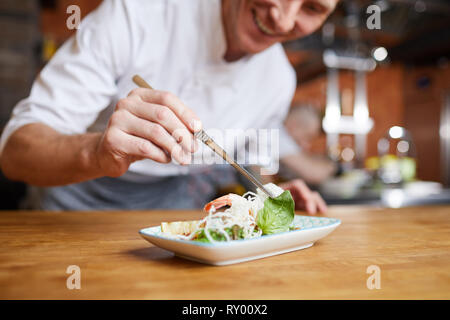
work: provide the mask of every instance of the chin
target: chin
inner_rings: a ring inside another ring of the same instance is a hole
[[[267,43],[260,43],[256,42],[251,39],[242,39],[241,42],[241,46],[240,46],[243,51],[249,54],[256,54],[261,52],[267,49],[277,42]]]
[[[261,33],[256,27],[257,26],[252,25],[253,21],[251,19],[251,23],[246,24],[241,30],[238,30],[240,48],[243,51],[250,54],[255,54],[261,52],[275,44],[279,42],[277,38],[267,36]]]

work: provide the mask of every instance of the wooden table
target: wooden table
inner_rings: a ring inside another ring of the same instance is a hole
[[[198,218],[203,214],[192,211],[88,212],[0,212],[0,299],[7,299],[177,299],[450,299],[450,206],[385,209],[369,207],[332,207],[327,215],[341,219],[343,224],[330,235],[308,249],[235,265],[219,267],[204,265],[174,257],[171,253],[152,246],[138,235],[139,229],[166,221]],[[66,286],[67,275],[66,270],[69,265],[78,265],[81,270],[81,290],[68,290]],[[366,285],[369,276],[366,272],[369,265],[378,265],[381,271],[381,289],[369,290]]]

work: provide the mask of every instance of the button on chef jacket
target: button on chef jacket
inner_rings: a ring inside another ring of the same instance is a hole
[[[23,125],[36,122],[43,123],[64,134],[78,134],[104,130],[118,100],[127,96],[136,86],[132,81],[133,75],[139,74],[156,89],[168,91],[176,95],[200,117],[204,130],[249,129],[278,129],[281,141],[279,145],[280,156],[295,151],[295,144],[283,129],[282,122],[288,110],[295,88],[295,73],[288,61],[281,45],[277,44],[260,53],[246,56],[236,62],[226,62],[223,57],[227,47],[221,15],[221,0],[156,0],[150,1],[128,0],[106,0],[94,11],[84,18],[75,35],[62,45],[34,82],[30,95],[15,107],[11,118],[4,130],[0,143],[0,151],[12,133]],[[181,166],[176,163],[160,164],[151,160],[142,160],[132,164],[127,173],[117,180],[121,181],[150,183],[164,177],[171,177],[189,174],[203,166]],[[229,151],[234,146],[228,145],[218,136],[218,142]]]

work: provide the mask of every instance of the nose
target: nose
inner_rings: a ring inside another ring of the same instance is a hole
[[[302,5],[303,0],[296,0],[292,1],[281,1],[280,6],[275,6],[270,9],[270,14],[272,19],[273,19],[276,30],[279,33],[287,33],[291,31],[295,26],[297,17]]]

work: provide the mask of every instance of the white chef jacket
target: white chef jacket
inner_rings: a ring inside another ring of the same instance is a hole
[[[285,55],[282,45],[277,44],[260,53],[247,56],[235,62],[227,62],[222,58],[227,48],[221,16],[221,0],[154,0],[150,1],[128,0],[106,0],[83,20],[77,33],[62,46],[36,79],[29,97],[19,102],[1,137],[0,152],[10,135],[21,126],[36,122],[43,123],[64,134],[76,134],[104,130],[118,100],[126,96],[136,86],[132,81],[132,75],[139,74],[156,89],[172,92],[199,116],[207,132],[209,128],[221,129],[278,128],[283,140],[291,139],[284,131],[282,121],[288,110],[296,85],[295,74]],[[132,164],[127,173],[122,178],[136,181],[157,176],[170,176],[190,173],[191,167],[174,164],[160,164],[150,160],[143,160]],[[294,146],[291,140],[286,143],[280,142],[280,154],[292,153],[291,147],[283,150],[283,146]],[[225,146],[226,150],[233,147]]]

